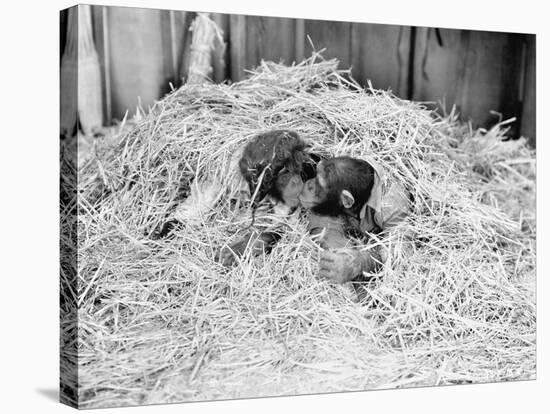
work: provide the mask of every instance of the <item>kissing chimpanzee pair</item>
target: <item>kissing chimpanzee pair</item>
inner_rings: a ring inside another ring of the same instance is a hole
[[[309,211],[309,232],[317,238],[323,248],[320,263],[320,276],[338,283],[345,283],[362,277],[365,272],[376,272],[384,262],[386,254],[381,244],[365,244],[361,247],[353,246],[352,239],[358,236],[367,241],[372,238],[378,238],[380,234],[400,221],[408,214],[409,199],[402,185],[397,182],[388,184],[383,181],[380,168],[364,160],[343,156],[325,159],[307,152],[307,145],[296,132],[285,130],[275,130],[258,135],[246,145],[239,163],[240,172],[248,184],[254,208],[267,196],[290,212],[300,204]],[[252,232],[242,239],[221,249],[218,258],[224,265],[229,265],[250,246],[254,255],[269,250],[280,238],[280,232],[263,231],[258,234]]]

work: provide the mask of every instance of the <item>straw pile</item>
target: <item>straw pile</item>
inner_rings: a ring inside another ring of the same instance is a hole
[[[245,81],[231,85],[188,85],[176,90],[110,140],[98,141],[79,161],[78,236],[78,393],[81,408],[259,396],[530,379],[535,376],[535,157],[524,141],[502,142],[507,127],[501,124],[489,131],[471,131],[452,116],[439,118],[418,103],[401,100],[386,91],[360,89],[333,60],[325,61],[316,56],[292,67],[263,62]],[[153,240],[151,234],[188,194],[192,180],[229,182],[233,172],[229,167],[233,153],[258,132],[274,128],[295,130],[312,144],[312,151],[335,155],[346,154],[374,159],[395,179],[402,180],[416,197],[409,219],[395,230],[388,241],[391,253],[383,272],[364,289],[360,302],[353,301],[344,289],[316,278],[318,251],[306,233],[304,216],[297,217],[273,252],[266,257],[246,258],[236,267],[226,270],[213,260],[215,248],[238,237],[246,223],[229,201],[230,185],[217,205],[197,223],[187,223],[172,240]]]

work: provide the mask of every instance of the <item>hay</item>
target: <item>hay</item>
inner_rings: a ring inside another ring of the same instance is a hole
[[[186,85],[170,94],[110,140],[99,141],[79,160],[78,207],[78,364],[80,408],[260,396],[529,379],[535,377],[535,157],[524,141],[502,142],[507,125],[499,125],[489,131],[472,131],[451,116],[439,118],[419,104],[399,99],[386,91],[360,89],[332,60],[325,61],[316,56],[291,67],[264,62],[245,81],[231,85]],[[188,194],[192,180],[231,182],[231,156],[257,132],[272,129],[292,129],[311,142],[313,151],[334,155],[344,154],[375,159],[392,177],[403,181],[416,197],[409,219],[396,229],[389,240],[391,255],[376,281],[366,287],[360,303],[352,301],[343,289],[316,278],[318,251],[307,234],[303,215],[297,217],[271,255],[255,258],[245,256],[238,266],[227,271],[213,260],[215,247],[234,239],[245,225],[240,218],[245,205],[236,212],[229,201],[233,189],[227,185],[225,196],[198,224],[188,224],[171,240],[154,240],[149,236]]]

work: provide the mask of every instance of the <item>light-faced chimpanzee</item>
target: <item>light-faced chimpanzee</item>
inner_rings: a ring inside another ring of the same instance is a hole
[[[255,135],[242,150],[238,162],[239,173],[245,180],[251,196],[253,216],[261,201],[267,198],[274,206],[273,210],[279,214],[289,214],[298,204],[298,197],[305,181],[314,176],[316,171],[316,164],[320,158],[314,154],[309,154],[307,150],[308,145],[296,132],[288,130],[273,130]],[[166,237],[181,225],[179,218],[170,218],[153,233],[153,238],[157,239]],[[230,264],[234,257],[231,253],[241,254],[248,243],[249,238],[245,238],[223,250],[223,263]],[[264,234],[260,233],[256,247],[257,252],[261,252],[265,244],[271,245],[277,240],[277,233],[268,232]]]
[[[251,197],[253,220],[256,209],[261,201],[268,197],[279,211],[287,214],[293,211],[299,204],[298,198],[303,188],[304,183],[316,174],[316,165],[320,157],[307,151],[308,145],[296,132],[288,130],[274,130],[256,135],[245,147],[239,162],[239,168],[249,187]],[[233,263],[235,259],[243,254],[247,246],[251,246],[252,254],[259,254],[264,251],[268,252],[281,237],[281,232],[253,229],[246,236],[229,246],[225,246],[219,251],[218,258],[225,266]]]
[[[309,230],[312,235],[318,234],[322,235],[321,246],[326,249],[321,252],[320,269],[320,276],[341,283],[349,282],[363,275],[363,272],[373,272],[378,270],[384,261],[385,252],[380,245],[369,248],[359,248],[351,246],[351,236],[360,237],[366,242],[371,235],[379,233],[402,220],[408,214],[409,204],[409,197],[401,184],[397,182],[389,185],[382,181],[379,167],[360,159],[342,156],[321,161],[318,165],[316,177],[307,181],[299,197],[302,206],[309,209]]]
[[[270,195],[274,202],[281,202],[290,208],[295,208],[299,204],[298,197],[305,181],[315,176],[316,164],[319,158],[308,153],[306,142],[300,138],[296,132],[287,130],[274,130],[257,135],[246,145],[239,163],[239,169],[249,186],[253,204],[257,206],[266,196]]]

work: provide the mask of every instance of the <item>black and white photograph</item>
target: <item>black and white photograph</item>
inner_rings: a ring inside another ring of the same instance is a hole
[[[537,372],[536,66],[538,34],[527,32],[374,23],[296,17],[222,13],[214,10],[177,10],[99,5],[78,5],[59,11],[59,232],[60,402],[83,409],[396,389],[537,380]]]

